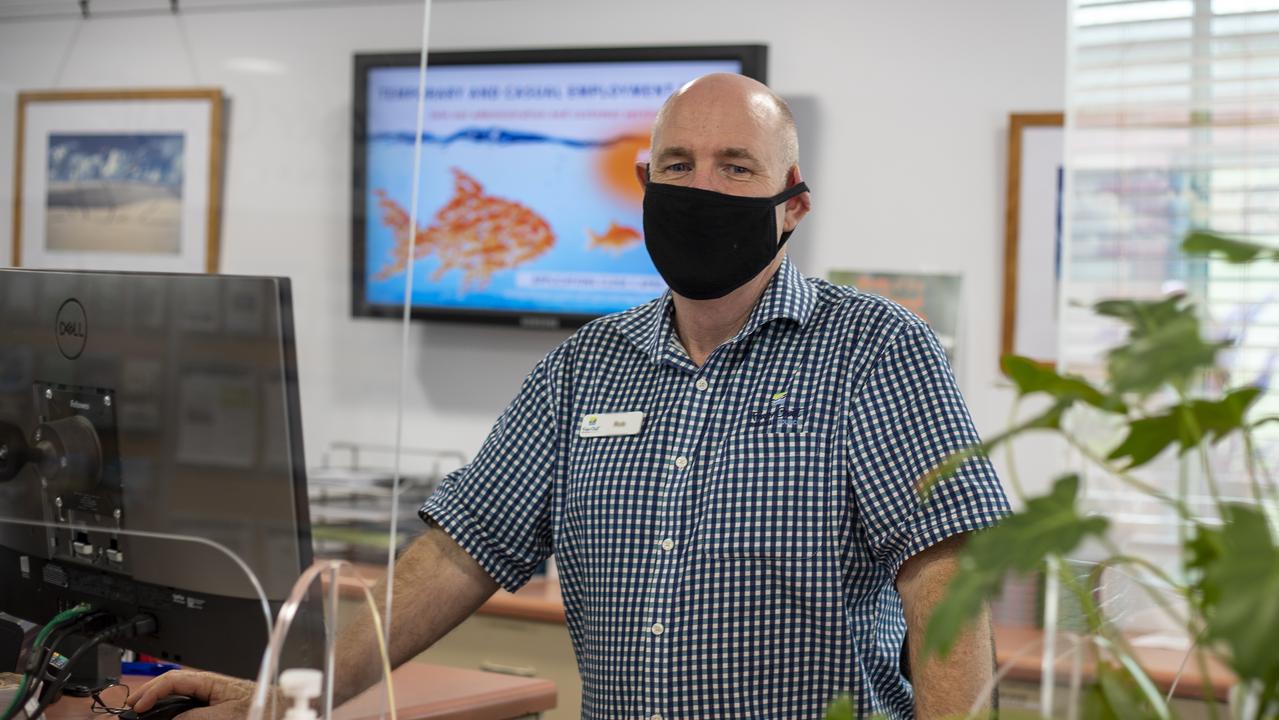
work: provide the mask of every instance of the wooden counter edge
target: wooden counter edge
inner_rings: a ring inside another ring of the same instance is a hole
[[[435,699],[417,703],[411,696],[415,691],[420,694],[421,683],[406,683],[406,681],[427,677],[432,673],[445,673],[450,676],[465,675],[484,675],[484,671],[437,666],[419,662],[410,662],[396,669],[397,715],[415,720],[486,720],[492,718],[524,717],[553,709],[557,702],[557,689],[552,681],[541,678],[519,678],[500,676],[501,681],[518,684],[510,687],[485,689],[452,699]],[[376,700],[384,690],[380,683],[334,712],[340,720],[372,720],[383,717],[380,704]],[[418,685],[416,689],[401,686]]]
[[[1037,683],[1041,680],[1042,670],[1040,650],[1044,633],[1040,628],[995,626],[996,664],[1005,671],[1005,679]],[[1134,651],[1137,660],[1160,691],[1166,693],[1176,676],[1186,651],[1148,647],[1135,647]],[[1189,657],[1172,696],[1183,699],[1204,700],[1204,681],[1194,658]],[[1235,679],[1233,673],[1220,662],[1209,658],[1209,668],[1213,697],[1224,702]],[[1058,636],[1057,651],[1058,660],[1053,667],[1059,684],[1069,683],[1073,658],[1069,652],[1074,637],[1063,632]],[[1093,664],[1089,659],[1081,664],[1084,679],[1091,677]]]
[[[450,676],[483,677],[483,671],[443,667],[413,661],[395,670],[397,694],[397,715],[408,720],[491,720],[495,718],[521,717],[551,710],[556,706],[558,690],[552,681],[539,678],[501,678],[514,685],[503,688],[488,688],[460,697],[421,701],[422,683],[414,681],[434,673],[446,673]],[[370,720],[383,717],[381,710],[384,704],[377,702],[384,690],[380,683],[348,703],[334,709],[334,717],[340,720]],[[89,698],[65,698],[51,706],[46,714],[47,720],[78,720],[111,716],[92,713]],[[121,680],[133,690],[154,678],[147,676],[125,676]],[[486,680],[486,684],[493,684],[493,680]]]

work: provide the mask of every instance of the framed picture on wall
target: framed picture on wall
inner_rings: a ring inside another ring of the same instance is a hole
[[[42,91],[20,92],[17,105],[12,262],[16,266],[40,268],[188,272],[217,271],[223,152],[222,92],[214,87],[189,89]]]
[[[1061,274],[1062,230],[1061,216],[1064,187],[1063,158],[1063,113],[1013,113],[1009,117],[1007,192],[1005,228],[1004,280],[1001,355],[1010,353],[1030,357],[1050,366],[1056,362],[1058,332],[1057,303]]]
[[[862,291],[873,293],[894,301],[916,314],[932,328],[953,367],[957,364],[960,323],[963,316],[961,298],[962,276],[951,274],[894,272],[872,272],[852,270],[830,270],[827,279],[836,284],[852,286]]]

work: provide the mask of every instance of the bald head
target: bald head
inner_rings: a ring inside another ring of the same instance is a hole
[[[673,116],[700,113],[713,108],[743,113],[766,133],[777,140],[778,159],[782,164],[780,170],[784,172],[798,163],[798,138],[794,118],[787,104],[764,84],[745,76],[727,73],[716,73],[699,77],[686,84],[668,98],[658,112],[653,126],[652,137],[654,150],[661,132]]]

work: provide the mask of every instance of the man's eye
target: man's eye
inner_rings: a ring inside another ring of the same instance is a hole
[[[738,165],[730,165],[726,167],[731,174],[748,174],[752,171],[745,167]]]
[[[669,165],[664,169],[668,172],[686,172],[691,169],[689,164],[681,162],[682,163],[674,163]]]

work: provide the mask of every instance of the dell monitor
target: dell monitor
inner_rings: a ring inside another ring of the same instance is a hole
[[[266,621],[258,593],[240,565],[217,548],[228,548],[261,583],[273,615],[312,560],[289,281],[281,278],[0,269],[0,611],[39,624],[82,602],[119,618],[153,617],[155,629],[117,645],[179,663],[243,677],[255,677],[267,642]],[[312,611],[296,624],[290,641],[292,664],[317,666],[323,650],[322,625]]]

